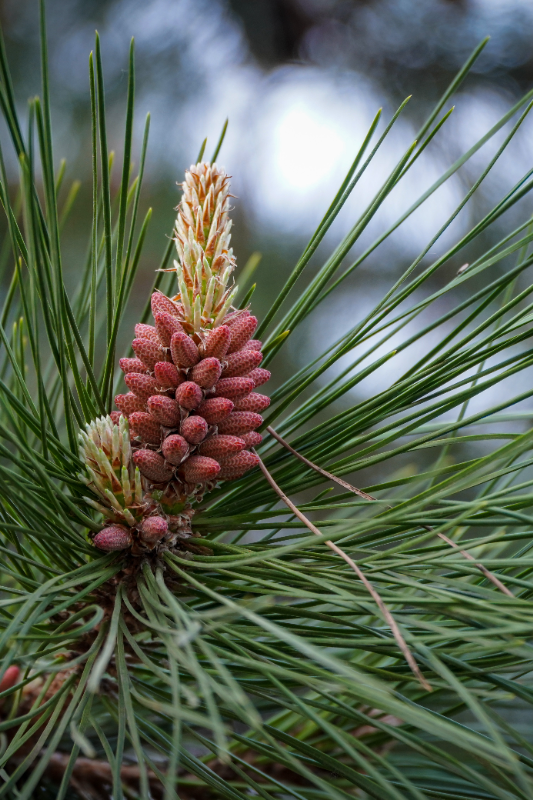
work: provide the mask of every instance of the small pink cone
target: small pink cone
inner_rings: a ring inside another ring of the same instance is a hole
[[[205,418],[208,424],[217,424],[230,415],[234,407],[234,403],[230,400],[226,398],[211,398],[203,401],[197,408],[197,413]]]
[[[188,368],[194,366],[200,359],[198,348],[190,336],[184,333],[177,332],[173,334],[170,343],[170,349],[173,361],[175,365],[184,368]]]
[[[188,417],[182,421],[180,429],[181,435],[191,444],[195,445],[200,443],[206,436],[208,429],[208,424],[202,416],[195,415]]]
[[[243,435],[242,438],[244,440],[246,448],[257,447],[262,443],[263,438],[261,434],[255,431],[252,431]]]
[[[168,313],[173,316],[179,316],[177,305],[161,292],[154,292],[151,299],[151,306],[154,317],[158,313]]]
[[[220,434],[228,434],[236,436],[241,436],[248,433],[261,425],[264,419],[258,414],[253,412],[239,411],[234,411],[225,419],[218,424],[218,430]]]
[[[226,325],[220,325],[210,333],[205,346],[205,353],[206,357],[215,357],[222,360],[225,356],[229,347],[231,336],[230,328]]]
[[[128,392],[130,393],[117,395],[115,398],[115,403],[121,413],[127,416],[136,411],[146,411],[146,402],[135,394]]]
[[[199,454],[214,458],[222,463],[224,459],[244,449],[245,445],[245,441],[239,437],[228,435],[216,435],[211,437],[199,447]]]
[[[252,316],[241,316],[231,327],[231,340],[228,353],[233,353],[241,349],[251,338],[257,326],[258,321],[256,317]]]
[[[211,458],[197,455],[188,458],[183,464],[181,470],[185,481],[192,484],[201,483],[206,481],[215,479],[220,471],[220,466],[218,462]]]
[[[221,374],[223,378],[246,376],[252,370],[260,365],[263,357],[260,352],[253,350],[242,350],[228,356],[226,360],[226,366]]]
[[[136,338],[148,339],[152,341],[156,344],[160,344],[156,329],[153,326],[142,323],[135,324],[135,334]]]
[[[157,362],[154,367],[154,376],[157,383],[163,388],[175,388],[185,380],[183,374],[178,371],[174,364],[167,362]]]
[[[217,397],[226,397],[232,400],[242,397],[254,390],[255,384],[252,379],[243,377],[236,377],[232,378],[221,378],[216,385],[214,396]]]
[[[120,421],[120,417],[125,416],[119,411],[112,411],[109,416],[111,417],[112,422],[116,425],[118,425]]]
[[[164,439],[162,445],[162,452],[166,460],[171,464],[176,466],[179,465],[189,450],[188,444],[182,436],[178,434],[172,434]]]
[[[233,480],[239,478],[259,463],[259,459],[257,455],[247,450],[246,450],[231,456],[224,460],[218,478],[221,480]]]
[[[154,419],[162,425],[169,428],[176,427],[179,423],[181,418],[181,414],[179,406],[177,402],[171,398],[160,395],[153,395],[148,399],[147,403],[150,413]]]
[[[154,545],[163,538],[168,531],[168,523],[162,516],[152,516],[143,520],[140,529],[140,538],[145,544]]]
[[[156,483],[166,483],[172,479],[173,471],[170,466],[166,464],[162,456],[151,450],[142,449],[134,452],[133,457],[134,463],[138,466],[141,473],[150,481]]]
[[[202,360],[197,364],[193,368],[190,375],[191,379],[201,387],[205,389],[209,389],[213,387],[221,376],[222,368],[220,361],[214,357],[210,357]]]
[[[161,427],[159,423],[155,421],[152,415],[146,412],[134,412],[129,416],[130,427],[135,435],[140,437],[142,442],[148,444],[154,444],[159,445],[161,440]]]
[[[172,335],[177,332],[184,332],[182,326],[176,317],[167,312],[157,312],[154,314],[155,326],[161,344],[165,347],[169,347]]]
[[[145,401],[152,395],[156,394],[158,388],[156,380],[150,376],[137,373],[128,373],[125,377],[125,382],[129,389],[138,397]]]
[[[256,339],[251,339],[244,345],[242,349],[245,350],[261,351],[262,347],[262,343],[260,340]]]
[[[270,398],[258,393],[252,392],[244,397],[235,401],[235,410],[250,411],[260,413],[270,406]]]
[[[179,386],[176,391],[176,399],[182,407],[188,410],[192,410],[198,407],[202,401],[203,395],[201,388],[195,383],[191,381],[186,381]]]
[[[138,358],[121,358],[119,362],[120,369],[126,374],[132,372],[144,373],[147,370],[146,365]]]
[[[250,378],[254,381],[255,387],[259,387],[265,383],[270,379],[271,375],[270,371],[263,368],[255,368],[246,376]]]
[[[16,665],[12,665],[6,669],[2,678],[0,682],[0,692],[3,692],[13,687],[18,683],[21,672],[20,668]]]
[[[124,526],[115,524],[106,527],[93,538],[93,542],[95,546],[102,550],[110,552],[123,550],[129,548],[133,542],[133,538],[130,530]]]
[[[133,340],[132,347],[136,355],[146,367],[151,370],[157,362],[164,360],[164,351],[160,344],[147,339],[139,338]]]

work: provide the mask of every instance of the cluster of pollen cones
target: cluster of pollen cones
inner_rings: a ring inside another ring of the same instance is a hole
[[[128,418],[134,446],[133,460],[146,480],[153,484],[164,486],[174,480],[187,496],[215,481],[237,479],[258,463],[257,456],[248,449],[259,444],[262,438],[256,431],[263,421],[260,414],[269,404],[269,398],[253,391],[269,379],[270,373],[261,367],[261,343],[252,338],[258,321],[246,311],[237,311],[226,318],[225,323],[207,333],[203,341],[195,341],[196,337],[185,332],[180,320],[179,306],[162,294],[156,293],[151,297],[155,326],[138,324],[132,347],[137,357],[120,359],[129,391],[114,398],[119,411],[113,413],[117,418],[121,413]]]
[[[258,456],[251,450],[263,440],[257,430],[263,422],[261,412],[268,407],[270,399],[255,390],[270,378],[270,373],[262,367],[261,341],[253,338],[258,320],[246,309],[235,309],[232,304],[236,289],[230,281],[235,265],[230,243],[229,197],[229,177],[215,164],[199,163],[186,172],[175,230],[175,241],[178,259],[174,263],[179,292],[173,299],[157,291],[150,300],[155,325],[137,324],[132,347],[135,357],[121,359],[120,364],[129,391],[114,398],[117,409],[110,416],[116,425],[122,416],[128,420],[132,452],[132,464],[142,477],[143,497],[157,504],[160,513],[152,512],[136,524],[140,540],[152,547],[164,537],[169,518],[188,510],[219,482],[240,478],[258,463]],[[131,546],[131,532],[111,521],[92,541],[104,550],[124,549]]]

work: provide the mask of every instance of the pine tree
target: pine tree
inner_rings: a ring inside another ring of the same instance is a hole
[[[382,129],[377,114],[341,187],[266,316],[258,324],[251,312],[251,292],[239,291],[229,239],[228,178],[218,161],[223,135],[209,161],[202,150],[186,176],[176,227],[164,251],[130,353],[117,353],[117,337],[135,278],[151,213],[139,218],[149,119],[137,174],[131,174],[134,95],[132,43],[122,177],[116,196],[111,194],[101,55],[98,37],[89,70],[93,123],[93,213],[88,256],[73,294],[65,287],[60,224],[69,210],[58,203],[58,175],[53,152],[44,14],[42,9],[42,94],[29,102],[27,131],[22,129],[3,44],[0,48],[0,100],[20,169],[19,201],[13,197],[1,156],[0,191],[10,251],[4,263],[5,295],[0,316],[0,544],[2,560],[0,706],[2,798],[189,798],[208,799],[425,798],[525,800],[533,795],[533,743],[526,725],[531,699],[531,412],[515,405],[532,397],[528,370],[533,362],[529,269],[533,263],[528,193],[533,186],[530,169],[442,255],[432,258],[432,247],[472,197],[527,119],[533,91],[519,101],[388,229],[344,266],[376,212],[436,136],[445,136],[449,102],[486,43],[479,45],[347,235],[311,277],[309,267],[328,230],[404,111],[405,102]],[[288,339],[418,207],[502,130],[506,137],[442,228],[375,306],[315,360],[309,360],[284,383],[274,381]],[[415,342],[425,354],[382,391],[353,403],[350,390]],[[473,408],[470,402],[498,387],[497,403]],[[270,402],[256,389],[266,383],[275,356]],[[340,375],[326,372],[345,355],[352,360]],[[376,475],[375,485],[360,488],[360,476]],[[392,336],[401,344],[380,355]],[[467,251],[470,265],[456,272]],[[402,469],[404,455],[416,468]]]

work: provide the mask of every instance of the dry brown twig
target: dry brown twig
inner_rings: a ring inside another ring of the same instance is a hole
[[[296,457],[310,468],[360,497],[369,501],[379,501],[375,497],[355,487],[342,479],[323,469],[306,458],[297,451],[269,425],[266,429],[278,442]],[[491,581],[497,588],[509,597],[514,598],[512,592],[492,573],[482,564],[477,562],[475,558],[467,551],[461,548],[452,540],[444,534],[440,532],[435,532],[431,526],[423,524],[420,526],[430,532],[434,532],[440,538],[452,547],[460,552],[465,558],[474,563],[487,579]],[[386,508],[392,508],[390,505]]]
[[[431,691],[432,687],[422,674],[404,639],[394,618],[377,591],[354,561],[337,545],[328,539],[325,543],[331,550],[339,555],[351,568],[356,574],[376,603],[390,628],[398,645],[414,675],[417,677],[424,689]],[[267,481],[282,500],[301,521],[316,535],[322,536],[321,532],[297,507],[282,491],[260,458],[259,466]]]

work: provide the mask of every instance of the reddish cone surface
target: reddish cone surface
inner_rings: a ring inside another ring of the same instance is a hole
[[[185,481],[193,484],[202,483],[209,480],[214,480],[220,471],[220,464],[214,459],[198,455],[195,455],[188,458],[184,463],[181,468]]]
[[[263,357],[260,352],[253,350],[241,350],[226,357],[226,366],[221,374],[223,378],[242,376],[246,376],[252,370],[260,365]]]
[[[163,538],[168,531],[168,523],[162,516],[152,516],[145,519],[142,523],[140,529],[140,540],[149,545],[154,545]]]
[[[219,360],[214,357],[208,357],[196,364],[191,371],[191,379],[198,384],[201,388],[210,389],[215,385],[221,376],[222,366]]]
[[[208,431],[208,424],[204,418],[198,415],[190,416],[183,420],[180,427],[180,433],[188,442],[195,445],[200,443],[205,437]]]
[[[176,466],[179,465],[189,450],[188,442],[179,434],[174,434],[165,438],[162,445],[162,452],[166,460],[171,464]]]
[[[142,411],[146,410],[146,402],[131,392],[126,394],[118,395],[115,398],[115,403],[121,412],[126,416],[136,411]]]
[[[139,358],[123,358],[119,360],[119,365],[122,371],[126,374],[130,372],[139,372],[141,373],[147,371],[147,368]]]
[[[138,466],[141,473],[150,481],[156,483],[167,483],[172,479],[173,473],[172,469],[159,454],[151,450],[141,449],[133,453],[133,462]]]
[[[226,398],[210,398],[202,402],[197,409],[197,413],[203,416],[209,424],[217,424],[227,417],[232,412],[234,405],[232,401]]]
[[[168,397],[160,395],[154,395],[149,398],[147,402],[149,411],[154,419],[162,425],[169,428],[175,427],[179,424],[181,417],[180,407],[176,401]]]
[[[106,551],[119,551],[129,548],[133,542],[132,532],[124,526],[114,524],[106,527],[94,537],[93,542],[99,549]]]
[[[199,450],[200,454],[214,458],[220,461],[226,457],[244,449],[245,445],[244,440],[238,437],[229,435],[215,435],[210,438],[200,446]]]
[[[129,416],[130,430],[135,436],[139,437],[142,442],[159,445],[161,440],[161,426],[156,422],[151,414],[146,412],[134,412]]]
[[[152,376],[136,373],[128,373],[125,377],[126,386],[138,397],[145,400],[152,395],[157,393],[157,382]]]
[[[260,413],[270,405],[270,398],[259,393],[251,392],[251,393],[235,401],[235,410],[250,411]]]
[[[219,433],[228,434],[239,436],[248,433],[261,425],[263,421],[262,417],[257,413],[242,411],[234,411],[224,420],[218,425]]]
[[[219,475],[219,480],[233,480],[241,477],[250,469],[254,467],[259,463],[259,459],[257,455],[246,450],[234,455],[228,457],[223,461]]]
[[[271,377],[271,373],[267,370],[263,368],[255,368],[249,373],[247,377],[251,378],[254,382],[256,388],[262,385],[268,381]]]
[[[252,431],[243,435],[242,438],[245,443],[246,448],[256,447],[260,445],[263,438],[261,434],[256,431]]]

